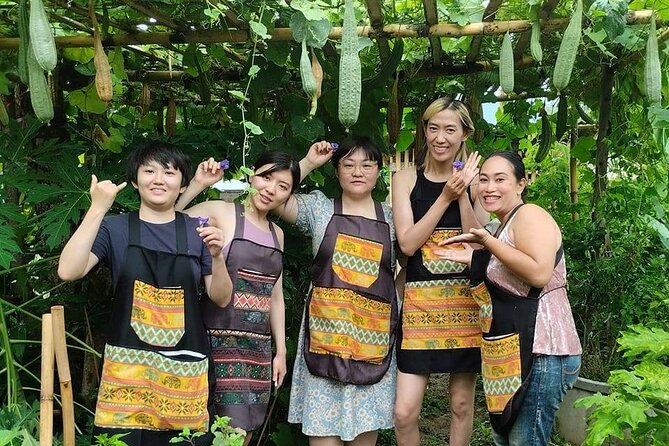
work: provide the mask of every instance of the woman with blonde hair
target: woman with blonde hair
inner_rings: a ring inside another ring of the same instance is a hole
[[[431,373],[449,373],[449,396],[451,412],[450,446],[468,445],[472,433],[475,378],[480,369],[480,348],[481,330],[478,319],[479,309],[468,288],[468,272],[463,264],[439,258],[434,252],[439,241],[483,226],[488,220],[488,215],[477,203],[477,187],[471,183],[478,173],[479,154],[467,155],[465,142],[474,130],[471,114],[461,97],[444,97],[436,100],[427,107],[422,117],[426,148],[424,160],[420,165],[395,173],[393,180],[393,217],[400,250],[408,257],[404,298],[397,339],[398,376],[395,409],[395,431],[399,446],[420,444],[418,420],[425,390]]]

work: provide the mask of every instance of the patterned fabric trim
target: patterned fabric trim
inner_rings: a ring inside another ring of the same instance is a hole
[[[515,334],[506,338],[493,340],[483,340],[481,349],[482,355],[482,371],[484,390],[489,413],[501,413],[509,401],[522,384],[520,350],[519,334]]]
[[[380,365],[389,352],[391,308],[390,304],[369,299],[351,290],[315,287],[312,292],[309,308],[309,320],[310,352],[324,354],[330,354],[343,358],[364,361]]]
[[[233,305],[236,311],[236,315],[241,321],[259,325],[258,331],[265,331],[269,332],[269,314],[271,303],[271,295],[273,287],[277,279],[276,277],[259,273],[255,273],[243,270],[238,270],[234,288]]]
[[[484,282],[481,283],[471,288],[471,293],[479,307],[479,317],[482,333],[488,333],[491,327],[493,310],[491,297],[487,288]]]
[[[433,232],[421,248],[423,264],[427,270],[433,274],[452,274],[461,273],[466,269],[466,265],[454,261],[443,259],[434,252],[437,250],[461,250],[465,248],[460,243],[447,245],[439,247],[438,243],[451,237],[462,234],[462,230],[452,230],[440,229]]]
[[[185,427],[195,430],[204,431],[208,428],[209,416],[207,409],[208,391],[208,359],[191,362],[186,362],[164,357],[156,353],[107,345],[105,349],[105,359],[96,408],[95,425],[101,427],[158,430],[181,430]]]
[[[159,347],[173,347],[180,341],[185,332],[184,305],[184,289],[161,289],[139,280],[135,280],[133,291],[133,303],[131,315],[131,326],[139,338],[146,343]]]
[[[269,339],[271,340],[271,335],[260,334],[252,332],[241,331],[237,330],[217,329],[207,329],[207,332],[212,336],[236,336],[253,338],[266,340]]]
[[[332,269],[341,280],[349,284],[366,288],[370,286],[377,280],[379,272],[381,259],[383,251],[383,245],[377,242],[372,241],[341,233],[337,235],[332,261]]]
[[[224,335],[212,335],[210,330],[210,339],[215,367],[216,383],[215,404],[220,405],[247,405],[268,404],[271,386],[271,361],[272,357],[271,344],[271,337],[261,338],[242,335],[238,336]]]
[[[479,308],[471,294],[467,279],[458,279],[450,280],[443,280],[406,283],[402,316],[402,325],[403,335],[401,348],[407,350],[430,350],[480,347],[481,341],[481,329],[479,321]]]

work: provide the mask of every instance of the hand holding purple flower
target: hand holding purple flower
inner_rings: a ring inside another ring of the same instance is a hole
[[[463,161],[461,161],[457,160],[459,161],[454,161],[452,164],[453,168],[457,171],[461,171],[464,168],[465,164]]]
[[[332,143],[330,144],[333,152],[337,151],[339,147],[338,143]]]
[[[221,161],[220,160],[219,167],[220,165],[220,169],[225,170],[229,169],[230,165],[230,164],[228,159],[225,159]]]
[[[209,220],[209,218],[207,217],[202,217],[198,216],[197,219],[199,227],[202,228],[206,226]]]

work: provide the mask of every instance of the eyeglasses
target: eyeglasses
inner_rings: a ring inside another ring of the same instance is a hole
[[[339,164],[339,168],[343,172],[349,174],[353,173],[358,167],[363,174],[369,174],[373,172],[378,169],[378,163],[371,161],[367,162],[364,162],[360,164],[349,162],[344,162]]]

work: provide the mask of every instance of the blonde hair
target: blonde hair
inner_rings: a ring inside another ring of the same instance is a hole
[[[463,101],[448,96],[436,99],[430,104],[426,108],[422,116],[422,125],[417,128],[418,132],[416,140],[418,149],[416,165],[421,169],[429,170],[432,158],[427,149],[427,143],[425,137],[425,130],[430,119],[437,114],[445,110],[451,110],[459,115],[461,124],[466,135],[471,135],[475,130],[471,114],[468,107]],[[454,160],[461,161],[465,161],[468,156],[468,151],[465,141],[463,141],[459,150]]]

